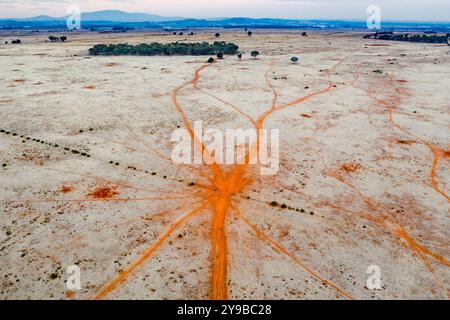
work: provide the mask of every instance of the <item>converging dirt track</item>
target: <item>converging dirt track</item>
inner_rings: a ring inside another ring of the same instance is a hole
[[[106,35],[91,33],[69,35],[68,43],[45,43],[45,36],[0,34],[0,41],[21,37],[23,45],[0,45],[0,112],[2,116],[0,127],[0,261],[1,297],[5,299],[333,299],[447,299],[449,295],[449,241],[450,151],[449,138],[450,100],[450,56],[448,46],[364,40],[360,34],[312,33],[303,38],[296,32],[260,30],[251,37],[240,31],[222,32],[221,40],[236,43],[246,53],[240,62],[234,55],[207,65],[207,57],[87,57],[87,49],[95,43],[201,41],[213,41],[215,31],[202,31],[191,37],[141,33]],[[260,141],[250,147],[244,165],[193,165],[175,164],[171,159],[173,131],[185,127],[200,150],[210,156],[193,129],[193,121],[202,121],[204,127],[223,130],[235,128],[280,129],[280,169],[276,175],[260,175],[259,166],[249,164],[248,158],[260,148]],[[81,268],[81,290],[68,290],[66,269],[73,264]],[[371,290],[366,287],[369,266],[378,266],[381,272],[381,289]],[[257,60],[249,57],[252,50],[261,51]],[[292,55],[301,58],[298,64],[289,63]]]

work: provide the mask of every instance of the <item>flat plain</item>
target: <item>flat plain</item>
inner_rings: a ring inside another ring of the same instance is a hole
[[[49,43],[47,33],[0,34],[0,229],[0,298],[5,299],[426,299],[449,299],[449,238],[450,150],[449,146],[450,94],[450,50],[448,46],[364,39],[360,33],[308,32],[307,38],[294,31],[258,30],[250,38],[241,30],[220,31],[220,41],[235,42],[245,53],[241,61],[234,55],[207,65],[205,56],[88,56],[87,49],[98,43],[200,41],[215,42],[214,30],[200,30],[192,36],[152,32],[132,32],[116,34],[70,33],[66,43]],[[201,120],[207,129],[254,128],[280,129],[280,169],[274,176],[261,176],[256,165],[178,165],[171,161],[171,133]],[[81,290],[69,290],[66,285],[70,265],[78,265],[81,271]],[[377,265],[381,273],[381,289],[367,289],[368,267]],[[3,44],[17,38],[23,40],[21,45]],[[249,55],[252,49],[261,52],[256,60]],[[290,62],[292,55],[299,58],[297,65]]]

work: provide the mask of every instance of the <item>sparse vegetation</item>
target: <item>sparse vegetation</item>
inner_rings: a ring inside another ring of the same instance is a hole
[[[141,55],[145,56],[164,55],[213,55],[218,53],[227,54],[232,54],[236,53],[239,47],[233,43],[229,43],[216,41],[212,44],[206,42],[198,43],[181,43],[177,42],[164,44],[155,42],[150,44],[144,43],[136,45],[131,45],[126,43],[122,44],[111,44],[107,45],[103,44],[99,44],[89,49],[89,55]]]
[[[61,36],[59,37],[51,35],[51,36],[48,37],[48,40],[51,42],[63,42],[67,41],[68,38],[65,36]]]
[[[254,51],[251,52],[251,56],[256,59],[259,54],[260,54],[259,51],[254,50]]]

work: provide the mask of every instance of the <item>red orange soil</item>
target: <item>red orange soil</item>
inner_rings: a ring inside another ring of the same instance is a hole
[[[69,193],[75,190],[74,189],[72,186],[62,186],[60,190],[60,192],[64,194]]]
[[[116,187],[111,187],[105,186],[107,187],[100,187],[94,190],[92,193],[88,194],[88,196],[89,196],[96,199],[110,199],[114,197],[115,195],[119,194]]]

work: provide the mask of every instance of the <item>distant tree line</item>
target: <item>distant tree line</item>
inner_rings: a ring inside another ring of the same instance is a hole
[[[364,36],[364,38],[369,39],[371,38],[376,39],[383,40],[402,41],[422,43],[447,43],[448,39],[450,35],[449,34],[445,35],[439,35],[431,34],[433,35],[425,34],[395,34],[392,32],[380,32],[378,33],[372,34]]]
[[[57,36],[49,36],[48,38],[50,42],[60,42],[58,41],[64,42],[68,39],[67,38],[66,36],[55,37]]]
[[[156,42],[150,43],[144,43],[133,45],[125,43],[119,44],[98,44],[89,49],[89,55],[141,55],[145,56],[164,55],[201,55],[234,54],[236,53],[239,47],[233,43],[229,43],[216,41],[212,45],[206,42],[198,43],[180,43],[178,42],[165,44]]]

